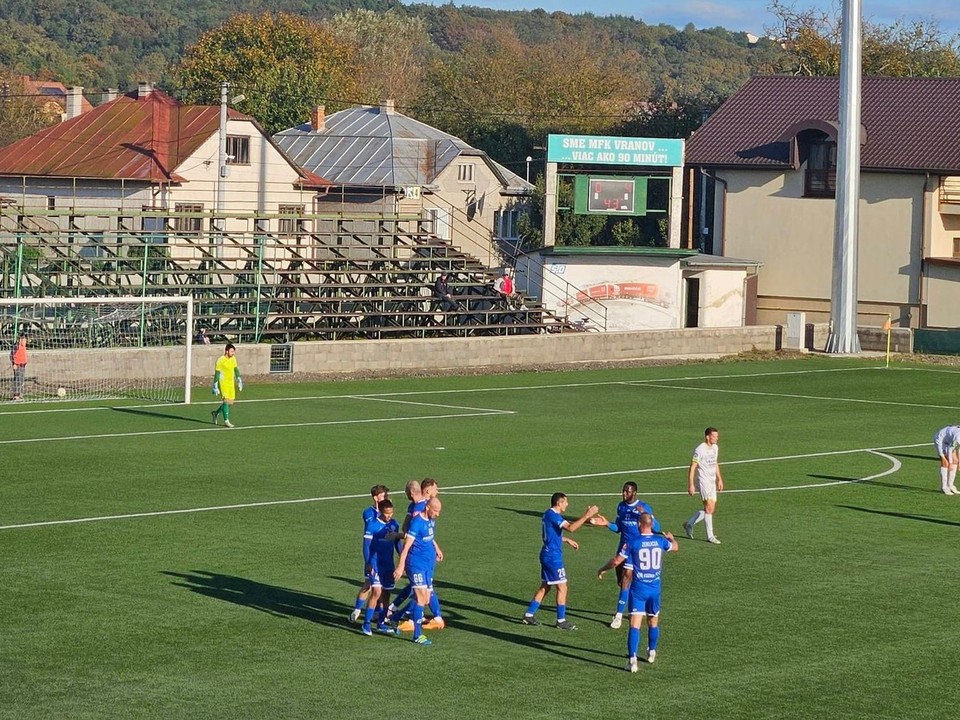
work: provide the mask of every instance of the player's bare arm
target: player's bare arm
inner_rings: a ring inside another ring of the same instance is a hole
[[[618,554],[609,560],[604,566],[599,569],[597,574],[598,580],[602,580],[604,574],[611,569],[620,566],[626,559]]]
[[[569,532],[575,532],[586,522],[591,518],[599,513],[599,507],[595,505],[591,505],[587,509],[578,519],[573,522],[566,525],[565,529]]]

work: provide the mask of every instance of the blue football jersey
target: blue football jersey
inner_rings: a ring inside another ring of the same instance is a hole
[[[436,553],[434,541],[435,523],[433,519],[428,520],[424,515],[418,515],[411,520],[407,533],[407,537],[413,537],[414,541],[407,555],[407,562],[413,564],[432,564],[436,558]]]
[[[541,551],[541,555],[557,557],[562,555],[562,534],[566,521],[558,512],[551,507],[545,511],[542,517],[542,536],[543,546]]]
[[[660,586],[663,553],[670,551],[671,543],[665,536],[649,534],[650,535],[639,535],[635,538],[620,552],[620,556],[626,558],[626,562],[633,566],[633,584],[639,584],[658,591]]]
[[[371,536],[369,563],[375,566],[393,563],[395,546],[393,541],[385,538],[392,533],[399,533],[399,525],[394,518],[385,523],[380,517],[376,517],[367,526]]]

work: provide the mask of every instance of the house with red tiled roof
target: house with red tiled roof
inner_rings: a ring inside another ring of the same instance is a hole
[[[764,265],[758,281],[757,320],[761,323],[783,323],[788,311],[805,311],[809,322],[825,322],[829,319],[833,257],[839,92],[839,78],[770,76],[752,78],[717,110],[686,144],[686,162],[709,180],[705,196],[696,200],[702,211],[705,249],[722,255],[750,258]],[[960,296],[960,78],[866,78],[862,81],[861,162],[858,292],[859,325],[880,325],[891,315],[894,325],[906,327],[956,327]]]
[[[45,218],[42,229],[76,230],[77,217],[84,217],[86,236],[95,238],[97,232],[162,233],[196,236],[208,230],[263,234],[280,230],[286,221],[279,215],[296,216],[312,211],[314,198],[329,189],[330,183],[315,174],[297,167],[253,118],[228,108],[225,125],[226,161],[221,163],[219,106],[183,105],[145,82],[138,89],[0,149],[0,206],[7,222],[18,214]]]
[[[44,113],[49,120],[56,121],[93,110],[93,106],[82,93],[82,87],[73,87],[69,88],[61,82],[50,80],[35,80],[27,75],[21,75],[20,79],[22,86],[22,90],[25,94],[36,96],[42,104]],[[76,99],[76,106],[71,106],[74,95]]]

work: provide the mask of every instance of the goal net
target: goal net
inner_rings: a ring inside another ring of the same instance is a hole
[[[62,401],[129,397],[164,402],[190,402],[190,356],[192,344],[192,297],[137,297],[133,298],[34,298],[0,299],[0,352],[8,353],[7,371],[0,381],[0,398],[9,401]],[[26,338],[24,351],[19,349],[22,337]]]

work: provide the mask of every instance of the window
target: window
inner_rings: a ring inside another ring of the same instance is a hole
[[[952,257],[956,258],[960,258],[960,237],[953,237],[953,250]]]
[[[427,208],[426,212],[432,226],[432,233],[442,240],[451,240],[451,210],[443,208]]]
[[[250,164],[250,140],[249,136],[234,136],[228,135],[226,139],[226,163],[229,165],[246,165]]]
[[[161,215],[153,215],[145,214],[141,218],[142,241],[148,243],[163,243],[167,242],[168,226],[167,218]],[[146,213],[161,211],[163,209],[150,206],[143,206],[142,210]]]
[[[47,196],[46,200],[47,202],[47,211],[51,211],[56,209],[56,196]]]
[[[836,187],[836,160],[837,154],[836,143],[828,139],[811,141],[808,147],[807,162],[804,191],[806,196],[823,197],[834,197]]]
[[[184,235],[199,235],[202,229],[202,215],[204,206],[201,204],[195,204],[179,203],[175,205],[175,213],[179,213],[174,222],[174,229],[177,234]],[[178,215],[181,213],[185,215]],[[194,214],[186,216],[188,214]]]
[[[458,182],[474,182],[474,165],[469,163],[458,165]]]
[[[518,223],[520,214],[519,210],[501,210],[494,213],[494,231],[496,236],[503,239],[519,239],[519,230]]]
[[[281,238],[294,238],[304,231],[304,222],[302,217],[306,208],[302,205],[279,205],[279,217],[278,233]]]

